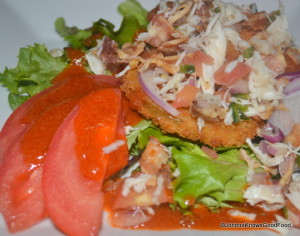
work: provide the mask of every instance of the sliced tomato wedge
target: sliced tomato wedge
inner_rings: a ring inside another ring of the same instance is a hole
[[[119,80],[112,76],[93,76],[86,72],[83,68],[76,66],[70,66],[59,75],[53,86],[36,95],[27,101],[12,113],[0,133],[0,209],[4,217],[10,232],[17,232],[29,228],[44,218],[46,214],[44,203],[41,178],[43,166],[43,158],[34,159],[30,150],[39,151],[43,156],[48,150],[48,146],[57,128],[82,97],[94,90],[115,87],[119,85]],[[125,163],[125,148],[120,163]],[[120,166],[111,172],[113,172],[122,167]],[[31,142],[33,136],[35,141]],[[31,160],[38,160],[36,163]]]
[[[220,85],[224,85],[226,86],[231,85],[235,83],[239,80],[243,78],[248,75],[251,71],[251,67],[242,62],[237,62],[235,66],[228,72],[226,72],[226,69],[229,64],[230,63],[224,64],[214,73],[215,82]]]
[[[25,114],[32,105],[39,99],[50,91],[56,88],[58,86],[53,86],[47,89],[46,89],[25,102],[14,111],[7,120],[2,128],[1,132],[0,133],[0,168],[6,154],[9,150],[11,146],[15,145],[18,142],[14,141],[14,140],[19,137],[20,137],[20,133],[24,131],[28,126],[30,124],[22,122],[21,122]],[[1,173],[0,171],[0,175],[1,177]]]
[[[6,155],[1,168],[0,185],[0,208],[6,222],[9,232],[14,233],[29,228],[37,223],[45,217],[45,210],[43,198],[41,175],[42,175],[42,167],[36,167],[32,170],[30,170],[30,166],[24,163],[20,145],[18,144],[20,139],[23,136],[24,132],[23,130],[15,139],[16,145],[12,145]]]
[[[173,101],[172,106],[176,108],[185,107],[189,107],[194,99],[195,99],[196,95],[201,91],[200,89],[192,85],[185,85],[183,89],[180,91],[178,93],[175,98],[174,103]]]
[[[43,198],[41,176],[42,172],[42,168],[40,167],[28,165],[23,160],[24,157],[22,152],[21,141],[33,121],[29,122],[22,122],[25,115],[32,106],[42,97],[57,87],[58,86],[53,86],[36,95],[24,103],[13,112],[6,122],[1,131],[0,136],[0,209],[6,222],[9,232],[14,233],[28,228],[36,224],[46,216]]]
[[[124,164],[117,164],[115,168],[110,169],[110,173],[114,173],[127,164],[128,153],[126,143],[122,145],[112,145],[117,141],[124,139],[120,136],[122,125],[120,122],[122,117],[121,102],[121,92],[117,89],[105,89],[103,90],[95,91],[84,97],[74,109],[67,117],[57,130],[51,143],[45,160],[43,178],[43,187],[47,212],[54,223],[61,231],[68,235],[77,236],[88,236],[97,235],[100,229],[103,206],[103,194],[101,191],[103,181],[107,173],[107,166],[116,164],[110,162],[119,162]],[[111,151],[104,150],[110,146],[111,144]],[[112,153],[116,154],[113,159],[110,158]],[[89,160],[85,163],[85,158]]]

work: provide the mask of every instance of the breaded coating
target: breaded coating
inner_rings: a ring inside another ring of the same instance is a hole
[[[178,109],[181,114],[175,117],[169,114],[161,108],[154,102],[153,102],[143,90],[139,82],[137,70],[129,70],[122,78],[122,82],[121,89],[129,100],[131,107],[140,113],[147,119],[151,119],[155,125],[159,126],[164,132],[178,135],[181,137],[194,141],[200,141],[212,147],[226,147],[239,146],[243,144],[246,138],[253,138],[256,134],[257,128],[261,125],[259,121],[250,120],[248,121],[242,121],[236,124],[226,125],[222,122],[216,123],[212,123],[206,122],[200,133],[198,127],[196,119],[190,115],[188,109]]]

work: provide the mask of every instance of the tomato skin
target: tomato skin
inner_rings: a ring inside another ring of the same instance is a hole
[[[198,88],[192,85],[185,85],[183,89],[177,94],[175,99],[173,103],[172,102],[172,106],[176,108],[185,107],[189,107],[196,96],[201,90]]]
[[[74,129],[74,119],[78,113],[78,107],[75,107],[66,118],[57,131],[50,145],[44,165],[43,182],[43,188],[45,199],[45,203],[48,215],[56,226],[66,234],[76,236],[93,235],[97,235],[101,224],[103,197],[101,190],[102,181],[92,181],[82,176],[78,159],[75,152],[76,136]]]
[[[124,127],[121,122],[123,117],[121,111],[121,92],[117,89],[105,89],[92,92],[84,97],[79,103],[69,114],[57,130],[53,138],[46,156],[44,165],[43,182],[43,188],[45,199],[46,210],[54,224],[64,233],[71,236],[89,236],[98,235],[101,227],[104,196],[101,191],[103,180],[109,175],[116,172],[127,164],[128,152],[126,143],[121,147],[114,151],[109,153],[103,153],[102,148],[119,138],[123,138],[121,130],[124,132]],[[90,170],[96,170],[95,175],[91,175]],[[90,159],[89,163],[86,163],[84,158]],[[108,166],[113,166],[109,170]]]
[[[226,86],[234,84],[236,82],[246,76],[251,72],[251,67],[241,62],[237,62],[236,66],[229,72],[228,73],[225,71],[228,64],[223,64],[214,74],[215,82],[220,85],[224,85]]]
[[[41,167],[37,167],[30,170],[31,166],[23,162],[24,156],[21,147],[21,141],[33,121],[29,122],[22,122],[25,115],[39,99],[57,87],[58,86],[52,86],[28,100],[16,109],[10,116],[3,127],[0,134],[0,210],[3,215],[7,225],[9,232],[14,233],[27,229],[44,219],[46,214],[43,200],[41,176],[42,175],[42,171]]]
[[[42,167],[36,167],[31,172],[27,172],[30,167],[23,162],[23,155],[19,143],[16,139],[17,145],[12,145],[9,149],[9,153],[5,158],[1,167],[0,186],[0,208],[6,222],[9,232],[14,233],[27,229],[41,221],[46,216],[43,198],[41,175],[42,177]],[[19,139],[24,135],[24,131],[20,133],[17,139]]]

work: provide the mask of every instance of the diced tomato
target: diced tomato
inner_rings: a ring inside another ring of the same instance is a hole
[[[200,89],[192,85],[185,85],[183,89],[182,90],[178,92],[174,101],[172,104],[172,106],[176,108],[185,107],[189,107],[194,99],[195,99],[196,95],[201,91]]]
[[[117,89],[102,89],[104,90],[95,91],[85,96],[67,117],[57,130],[52,140],[44,163],[43,186],[47,212],[54,223],[60,230],[68,235],[77,236],[88,236],[97,235],[101,226],[101,219],[103,207],[103,195],[101,191],[102,183],[107,173],[107,166],[116,164],[115,168],[109,169],[110,173],[114,173],[127,164],[127,155],[125,161],[125,153],[127,154],[127,149],[118,147],[115,151],[105,153],[103,148],[115,142],[117,138],[123,139],[123,134],[120,130],[125,128],[120,123],[122,115],[121,108],[121,92]],[[85,157],[89,160],[88,166],[84,159]],[[120,153],[112,158],[113,153]],[[127,147],[125,142],[123,146]],[[96,175],[93,176],[94,171]]]
[[[200,77],[203,76],[203,69],[202,64],[211,65],[213,65],[214,61],[214,59],[210,56],[199,50],[198,50],[194,52],[186,55],[183,60],[181,64],[195,65],[195,75]]]
[[[228,64],[224,64],[214,73],[215,82],[220,85],[231,85],[248,75],[251,71],[251,67],[242,62],[237,62],[234,68],[228,72],[226,72],[226,67],[227,67],[229,63]]]

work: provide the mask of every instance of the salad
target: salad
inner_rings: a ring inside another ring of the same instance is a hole
[[[244,5],[212,0],[196,0],[160,1],[157,6],[148,12],[136,0],[126,0],[119,5],[118,10],[123,18],[118,29],[106,19],[101,18],[87,28],[70,27],[64,17],[57,18],[55,22],[56,31],[68,44],[62,49],[49,49],[38,43],[20,50],[17,67],[7,68],[0,74],[0,82],[9,90],[8,103],[14,111],[2,128],[0,135],[0,209],[10,233],[24,231],[48,218],[62,233],[69,235],[98,235],[101,230],[103,210],[107,211],[110,224],[121,229],[149,229],[156,230],[197,229],[204,230],[269,228],[281,233],[287,233],[293,227],[300,227],[299,178],[300,117],[296,108],[299,102],[300,53],[289,31],[283,3],[279,2],[277,10],[269,12],[259,10],[255,3]]]

